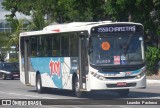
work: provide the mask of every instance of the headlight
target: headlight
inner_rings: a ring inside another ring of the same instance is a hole
[[[2,70],[0,71],[6,74],[11,74],[11,72]]]
[[[6,74],[11,74],[11,72],[6,72]]]
[[[135,77],[138,79],[145,75],[146,69],[146,67],[145,67],[141,70],[140,74]]]
[[[92,75],[98,79],[103,80],[105,79],[103,76],[97,73],[93,72],[91,72],[91,76]]]

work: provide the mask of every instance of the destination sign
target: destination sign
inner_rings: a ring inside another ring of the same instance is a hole
[[[125,31],[123,32],[128,31],[131,32],[129,31],[134,32],[135,32],[136,28],[136,26],[125,26],[123,27],[102,27],[98,28],[98,32],[122,32]]]
[[[102,26],[94,27],[91,29],[91,33],[111,33],[126,32],[143,32],[143,27],[139,25],[116,25],[118,26],[114,25],[113,26],[109,25],[105,25],[107,26]]]

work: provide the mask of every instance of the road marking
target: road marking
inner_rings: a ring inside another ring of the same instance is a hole
[[[1,94],[6,94],[13,95],[17,95],[21,96],[26,97],[38,98],[49,99],[56,99],[58,98],[47,97],[39,96],[29,95],[25,95],[17,93],[12,93],[11,91],[11,93],[0,91]]]
[[[150,97],[148,98],[155,99],[160,99],[160,97]]]
[[[9,93],[7,94],[16,95],[23,95],[21,94],[13,93]]]
[[[53,98],[47,97],[43,97],[41,98],[48,99],[59,99],[57,98]]]
[[[153,80],[147,79],[147,83],[153,84],[158,83],[160,83],[160,80]]]
[[[0,93],[5,93],[7,92],[0,91]]]
[[[2,84],[8,84],[5,82],[0,82]]]
[[[35,97],[33,98],[38,97],[40,96],[37,96],[29,95],[25,95],[23,96],[30,97]]]
[[[129,105],[125,106],[121,106],[121,105],[118,107],[125,108],[132,108],[128,106]]]

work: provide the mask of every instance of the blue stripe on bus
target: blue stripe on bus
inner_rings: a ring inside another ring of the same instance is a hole
[[[141,69],[137,69],[139,70],[131,71],[123,71],[126,72],[131,72],[130,76],[131,75],[137,74],[141,72]],[[100,72],[103,74],[120,74],[120,72]]]
[[[64,58],[62,57],[37,57],[35,58],[30,58],[31,64],[34,70],[37,71],[38,71],[42,74],[47,73],[52,79],[52,80],[54,83],[58,88],[62,88],[62,63],[64,62]]]

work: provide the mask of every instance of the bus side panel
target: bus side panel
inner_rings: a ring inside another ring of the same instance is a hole
[[[62,75],[62,79],[63,89],[72,89],[72,74],[70,74],[71,66],[70,57],[65,57],[64,60],[63,64],[62,62],[61,65]]]
[[[41,75],[42,82],[42,86],[45,87],[57,88],[62,89],[62,88],[65,89],[71,89],[71,87],[72,83],[71,85],[72,78],[70,74],[70,58],[68,57],[69,58],[65,57],[67,58],[61,57],[39,57],[35,58],[32,58],[30,59],[31,63],[31,65],[33,69],[35,72],[39,71]],[[31,79],[35,81],[35,79],[33,78]]]
[[[36,72],[29,71],[29,82],[31,86],[35,86],[36,84]]]
[[[76,57],[71,57],[73,58],[67,57],[38,57],[34,58],[30,58],[31,65],[30,66],[32,70],[32,73],[30,70],[29,76],[29,80],[32,86],[33,84],[33,87],[36,83],[35,84],[36,78],[36,72],[38,71],[40,73],[42,82],[42,86],[45,87],[55,88],[64,89],[72,89],[72,79],[73,73],[75,73],[77,72],[78,62],[78,58]]]
[[[61,89],[63,88],[62,79],[62,63],[64,62],[64,58],[62,57],[38,57],[34,58],[30,58],[31,64],[32,67],[35,72],[37,72],[37,71],[41,74],[42,84],[43,87],[60,88]]]
[[[25,79],[24,66],[24,59],[20,57],[19,59],[20,69],[20,80],[24,85],[25,83]]]
[[[20,71],[20,80],[24,85],[25,83],[25,78],[24,71]]]
[[[20,80],[23,84],[27,84],[25,82],[25,78],[24,65],[24,58],[20,58]],[[35,80],[36,76],[36,71],[35,73],[33,69],[30,69],[29,74],[29,83],[31,86],[35,86],[36,84],[36,78]],[[33,68],[32,67],[30,63],[32,62],[29,62],[29,68]]]

